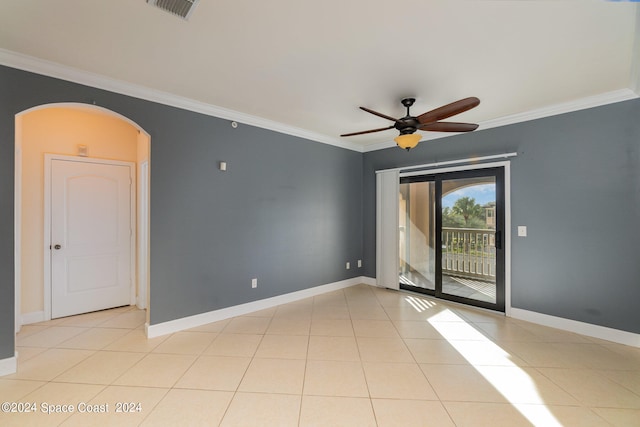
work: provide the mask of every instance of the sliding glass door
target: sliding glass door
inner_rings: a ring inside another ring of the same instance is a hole
[[[492,168],[467,171],[405,177],[400,179],[400,190],[399,279],[401,288],[430,294],[441,298],[500,311],[504,311],[504,252],[502,242],[504,223],[504,201],[503,168]]]

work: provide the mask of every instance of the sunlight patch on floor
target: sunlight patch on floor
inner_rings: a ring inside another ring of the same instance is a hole
[[[412,296],[408,296],[404,298],[418,313],[423,312],[430,308],[434,307],[437,304],[431,301],[418,298]]]
[[[528,420],[534,425],[555,426],[563,427],[561,422],[544,406],[545,402],[538,392],[535,384],[529,375],[522,369],[510,360],[511,355],[485,336],[451,310],[447,309],[428,319],[428,321],[461,355],[467,359],[476,370],[499,392]],[[508,370],[498,369],[494,366],[474,365],[473,361],[478,359],[474,351],[475,347],[469,347],[465,345],[468,341],[460,341],[453,339],[454,327],[456,335],[460,333],[461,324],[466,328],[469,335],[484,343],[493,357],[500,361],[499,366],[513,368]],[[535,411],[525,410],[527,405],[521,405],[523,396],[527,398],[531,404],[542,405]],[[447,318],[458,318],[458,323],[438,321],[437,318],[446,313]]]

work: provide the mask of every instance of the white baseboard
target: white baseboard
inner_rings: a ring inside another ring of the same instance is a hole
[[[342,289],[366,282],[366,278],[361,276],[354,278],[315,287],[248,303],[199,314],[152,325],[145,324],[145,330],[148,338],[152,338],[204,325],[210,323],[235,317],[266,309],[333,291]]]
[[[377,287],[377,280],[374,278],[369,277],[365,276],[362,276],[361,279],[361,283],[368,284],[366,285]]]
[[[36,311],[38,312],[25,313],[21,315],[22,323],[20,324],[24,325],[42,322],[45,321],[45,316],[44,311]]]
[[[174,320],[155,325],[145,325],[147,337],[151,338],[203,325],[209,323],[247,314],[252,312],[267,309],[279,305],[337,290],[342,289],[362,283],[371,286],[378,286],[375,278],[361,276],[355,278],[316,287],[249,303]],[[573,320],[548,315],[516,308],[511,308],[509,317],[588,336],[640,348],[640,334],[633,333]]]
[[[543,314],[536,312],[511,307],[507,316],[516,319],[522,320],[541,325],[600,339],[635,347],[640,347],[640,334],[633,333],[629,332],[601,326]],[[377,286],[375,278],[362,277],[362,283],[372,286]]]
[[[3,376],[13,374],[17,372],[17,355],[13,357],[0,360],[0,376]]]
[[[551,327],[587,336],[601,339],[635,347],[640,347],[640,334],[633,333],[573,320],[548,315],[526,310],[515,308],[511,308],[511,317],[545,326]]]

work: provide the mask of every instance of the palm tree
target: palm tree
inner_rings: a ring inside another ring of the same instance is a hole
[[[483,211],[482,207],[478,204],[476,204],[475,198],[466,197],[462,197],[457,199],[451,210],[454,213],[463,217],[467,226],[470,218],[477,218],[482,219]]]

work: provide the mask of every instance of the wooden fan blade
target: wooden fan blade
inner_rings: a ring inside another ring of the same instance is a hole
[[[381,128],[363,131],[345,134],[340,135],[341,137],[345,137],[350,136],[359,135],[377,132],[387,130],[394,128],[393,124],[392,126]]]
[[[477,106],[481,101],[475,97],[468,97],[443,106],[425,113],[417,117],[417,120],[422,124],[432,123],[461,113]]]
[[[367,108],[365,107],[359,107],[360,109],[369,113],[391,121],[396,122],[399,120],[397,119],[392,117],[375,111]]]
[[[474,130],[478,128],[479,124],[466,123],[444,122],[436,122],[422,125],[417,129],[426,131],[447,132],[469,132]]]

